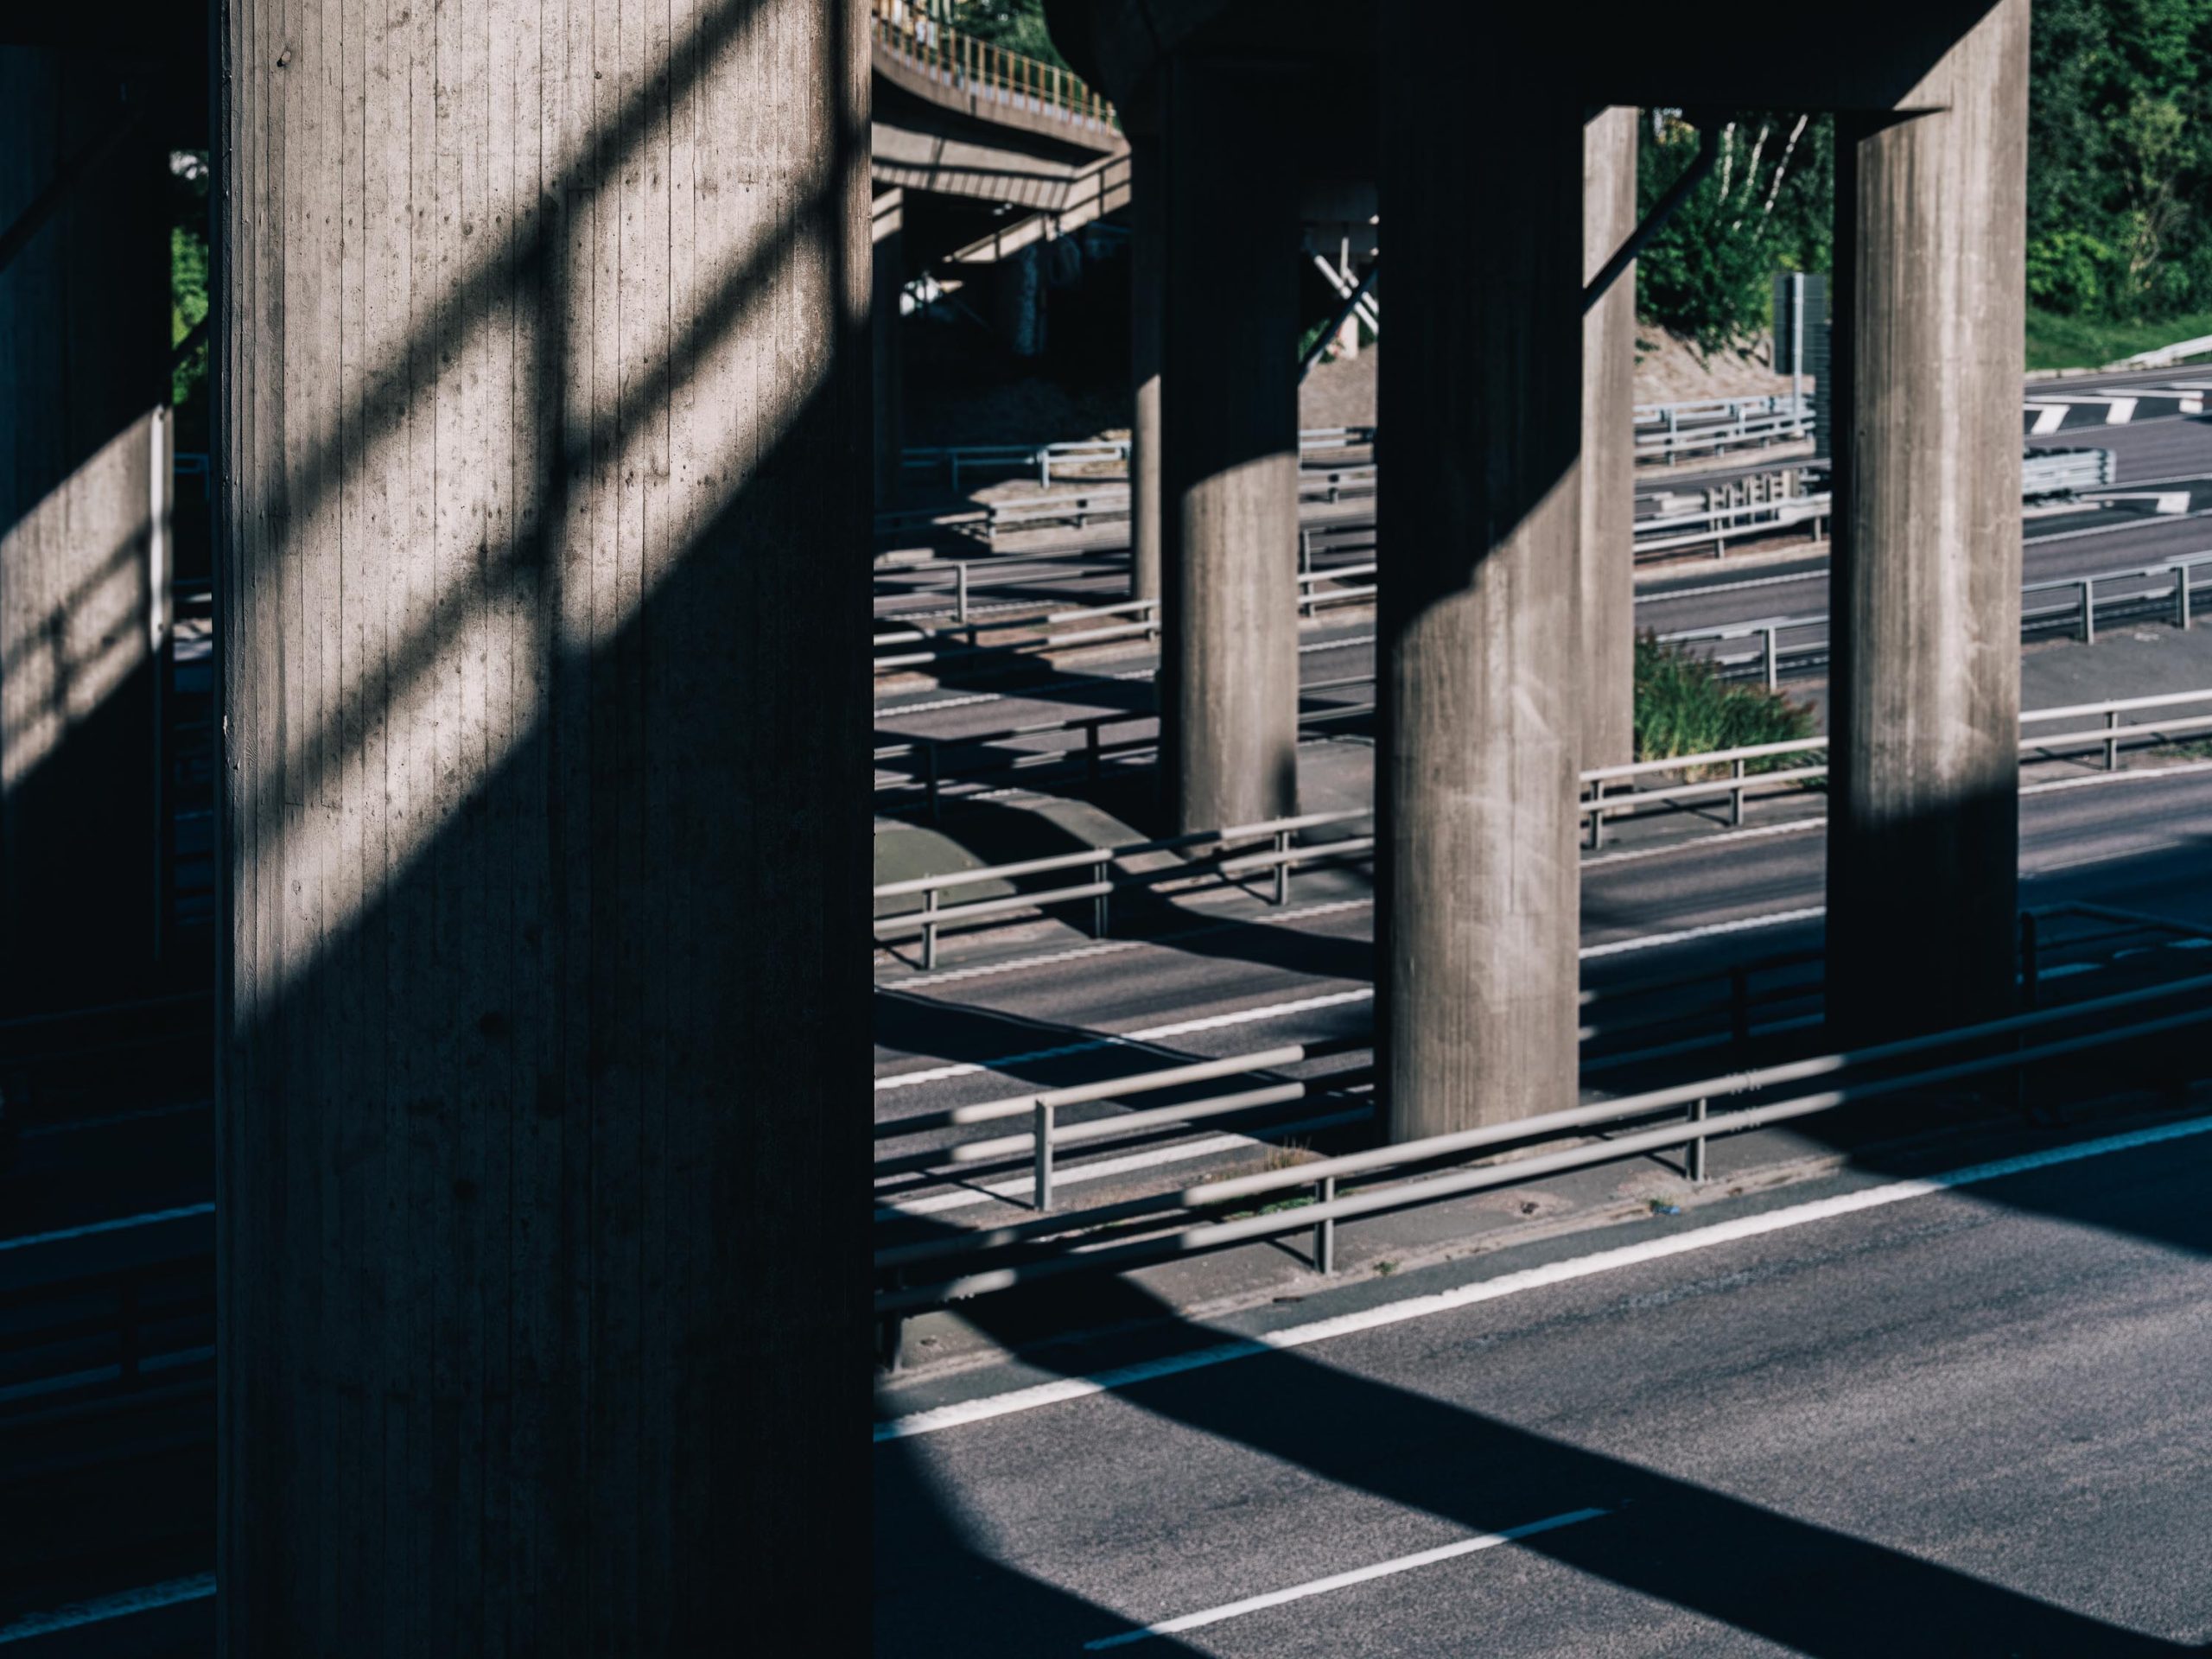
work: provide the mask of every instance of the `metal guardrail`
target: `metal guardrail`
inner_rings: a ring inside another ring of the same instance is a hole
[[[1125,439],[1088,439],[1037,444],[994,444],[906,448],[901,454],[902,472],[929,477],[943,476],[957,490],[964,474],[1004,475],[1034,471],[1040,486],[1049,486],[1053,480],[1053,467],[1128,459],[1132,442]],[[1300,455],[1330,453],[1371,446],[1376,433],[1373,426],[1303,429],[1299,435]]]
[[[996,105],[1059,118],[1091,128],[1118,129],[1118,118],[1113,105],[1068,70],[1004,48],[950,27],[917,0],[871,0],[872,28],[874,44],[928,78],[970,94],[980,106]]]
[[[2025,451],[2023,460],[2022,494],[2025,500],[2075,494],[2085,491],[2109,487],[2117,480],[2117,453],[2107,448],[2032,447]]]
[[[1372,1118],[1372,1103],[1358,1092],[1373,1083],[1371,1063],[1308,1078],[1274,1076],[1281,1067],[1338,1057],[1372,1055],[1371,1034],[1287,1044],[880,1121],[872,1130],[878,1142],[988,1125],[981,1135],[877,1159],[873,1166],[879,1224],[908,1220],[898,1192],[883,1184],[912,1175],[924,1186],[942,1185],[932,1174],[1027,1162],[1031,1169],[1029,1206],[1040,1216],[1052,1210],[1058,1153],[1294,1106],[1305,1110],[1322,1098],[1344,1108],[1322,1119],[1302,1120],[1301,1128],[1340,1128]],[[1825,1009],[1825,951],[1810,948],[1735,963],[1722,969],[1580,992],[1580,1042],[1653,1030],[1674,1031],[1717,1016],[1717,1028],[1617,1052],[1582,1058],[1582,1075],[1720,1048],[1747,1058],[1753,1040],[1782,1036],[1819,1025]],[[2151,934],[2201,947],[2212,944],[2212,929],[2094,905],[2069,904],[2025,909],[2020,913],[2018,981],[2025,1007],[2037,1007],[2042,981],[2070,970],[2052,962],[2055,955]],[[1059,1113],[1231,1079],[1238,1085],[1222,1093],[1065,1125]],[[2069,940],[2051,937],[2050,924],[2077,917],[2104,924],[2104,931]],[[1659,1014],[1640,1024],[1627,1023],[1613,1009],[1663,998]],[[1027,1118],[1029,1128],[1014,1135],[996,1134],[995,1125]],[[2104,964],[2075,963],[2070,971]]]
[[[2041,606],[2024,604],[2020,628],[2024,638],[2055,632],[2073,632],[2085,642],[2094,642],[2099,620],[2162,619],[2183,630],[2191,626],[2205,584],[2200,574],[2212,566],[2212,550],[2178,556],[2158,564],[2119,569],[2023,584],[2023,597],[2060,591],[2074,594],[2071,602]],[[1713,661],[1726,673],[1754,666],[1770,690],[1778,687],[1787,658],[1824,659],[1827,650],[1828,616],[1822,614],[1772,617],[1671,632],[1659,637],[1665,643],[1722,645],[1744,639],[1760,641],[1758,652],[1750,654],[1714,653]],[[1779,641],[1783,633],[1821,630],[1817,642],[1785,649]],[[2114,594],[2107,585],[2129,582],[2153,585]]]
[[[1633,446],[1637,456],[1656,456],[1669,463],[1683,454],[1747,447],[1763,447],[1809,438],[1815,429],[1811,398],[1777,396],[1760,398],[1729,399],[1638,407],[1633,424]]]
[[[2008,1072],[2024,1079],[2031,1065],[2186,1031],[2212,1021],[2212,1002],[2153,1014],[2156,1005],[2212,995],[2212,976],[2202,976],[1918,1037],[1799,1058],[1510,1122],[1415,1140],[944,1238],[889,1246],[874,1253],[885,1360],[896,1364],[899,1322],[912,1313],[1073,1273],[1115,1273],[1259,1240],[1311,1233],[1314,1268],[1332,1271],[1337,1225],[1580,1168],[1679,1150],[1691,1181],[1702,1181],[1710,1140],[1826,1113],[1857,1102]],[[1764,1096],[1760,1103],[1715,1116],[1713,1102]],[[907,1282],[920,1268],[951,1274],[918,1286]],[[2045,1034],[2087,1020],[2097,1023],[2069,1037]],[[1287,1193],[1306,1199],[1295,1207],[1265,1201]],[[2111,1015],[2148,1015],[2114,1024]]]
[[[1093,936],[1104,938],[1110,927],[1110,895],[1123,888],[1154,888],[1173,881],[1207,887],[1263,869],[1273,873],[1272,904],[1287,903],[1293,868],[1372,851],[1374,837],[1365,835],[1300,845],[1294,839],[1300,830],[1372,821],[1372,809],[1364,807],[1103,847],[887,883],[872,888],[873,901],[921,895],[922,908],[876,917],[873,934],[878,941],[919,934],[924,941],[924,967],[935,967],[939,931],[959,924],[1091,900]],[[1824,754],[1830,740],[1817,736],[1697,754],[1651,760],[1583,771],[1577,814],[1589,823],[1590,845],[1600,845],[1606,822],[1649,807],[1726,798],[1732,823],[1740,823],[1748,791],[1824,779],[1825,762],[1754,772],[1753,764],[1789,756]],[[2101,749],[2109,771],[2124,747],[2158,747],[2212,730],[2212,715],[2123,725],[2122,715],[2212,702],[2212,689],[2023,711],[2022,726],[2067,719],[2099,718],[2102,725],[2076,731],[2022,736],[2018,751],[2029,759]],[[961,887],[1009,886],[1024,876],[1085,871],[1080,882],[946,906],[943,895]],[[1262,841],[1271,844],[1267,852],[1129,873],[1119,868],[1128,859],[1202,849],[1215,855]],[[1068,728],[1085,731],[1084,752],[1128,751],[1152,744],[1093,745],[1099,725],[1146,717],[1117,715],[1069,723]],[[1640,779],[1725,769],[1726,775],[1638,788]],[[916,746],[896,745],[877,751],[878,758]],[[1626,793],[1607,786],[1630,784]]]

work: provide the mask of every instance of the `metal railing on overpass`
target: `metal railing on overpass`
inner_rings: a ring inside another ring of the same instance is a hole
[[[870,0],[874,44],[920,74],[971,97],[980,115],[988,116],[994,107],[1060,118],[1093,129],[1118,129],[1118,118],[1113,105],[1068,70],[1002,48],[948,25],[936,10],[916,0]]]
[[[925,969],[936,966],[939,934],[947,928],[1088,901],[1093,937],[1105,937],[1111,926],[1111,898],[1120,892],[1217,887],[1264,873],[1271,878],[1271,903],[1287,903],[1293,870],[1371,854],[1372,833],[1301,842],[1304,831],[1373,822],[1372,808],[1357,808],[1111,845],[890,882],[873,887],[874,939],[921,937]],[[1712,799],[1729,802],[1731,823],[1740,823],[1748,791],[1822,781],[1827,773],[1825,761],[1755,770],[1787,757],[1824,754],[1830,740],[1815,737],[1585,770],[1578,810],[1597,846],[1607,823],[1656,806],[1672,810]],[[2023,711],[2023,727],[2069,719],[2096,719],[2102,723],[2074,731],[2024,734],[2017,747],[2026,761],[2097,751],[2113,770],[2123,748],[2158,748],[2212,733],[2212,715],[2126,722],[2124,716],[2212,702],[2212,689]],[[1014,888],[1022,878],[1083,873],[1080,880],[1024,893]],[[947,905],[945,895],[970,887],[1005,889],[959,905]],[[882,912],[885,900],[918,898],[920,907]],[[1643,786],[1644,779],[1678,776],[1683,780]],[[1112,746],[1125,753],[1139,745]]]
[[[878,1158],[873,1166],[878,1224],[895,1224],[912,1217],[905,1203],[955,1175],[966,1183],[1008,1166],[1029,1166],[1027,1205],[1040,1215],[1052,1210],[1058,1155],[1129,1139],[1146,1141],[1226,1119],[1329,1109],[1292,1125],[1246,1126],[1263,1135],[1341,1128],[1372,1118],[1371,1033],[1290,1043],[877,1121],[872,1132],[878,1143],[952,1132],[956,1138]],[[1818,1027],[1825,1015],[1825,951],[1817,948],[1777,953],[1695,973],[1581,990],[1580,1043],[1613,1039],[1613,1050],[1582,1057],[1582,1077],[1724,1048],[1749,1065],[1756,1044]],[[2212,948],[2212,929],[2095,905],[2068,904],[2025,909],[2019,915],[2018,986],[2025,1007],[2037,1007],[2045,982],[2145,957],[2145,935],[2170,946]],[[1067,1123],[1061,1114],[1227,1081],[1229,1090]],[[1281,1068],[1344,1057],[1365,1062],[1317,1076],[1282,1077]],[[2053,925],[2086,919],[2101,931],[2064,938]],[[1008,1135],[996,1128],[1020,1119],[1030,1127]],[[994,1195],[1011,1198],[1013,1188],[994,1186]]]
[[[1033,471],[1039,486],[1052,486],[1056,467],[1065,474],[1070,467],[1129,460],[1130,439],[1095,438],[1037,444],[988,444],[906,448],[901,453],[902,474],[926,478],[942,477],[957,491],[964,475],[1007,476]],[[1368,426],[1306,429],[1298,435],[1301,456],[1340,453],[1371,446],[1376,429]]]
[[[2170,1039],[2212,1020],[2212,976],[2200,976],[1909,1039],[1800,1058],[1509,1122],[1409,1141],[953,1236],[889,1245],[875,1251],[875,1311],[883,1328],[884,1359],[896,1364],[899,1321],[914,1313],[1074,1274],[1116,1274],[1249,1243],[1310,1234],[1313,1269],[1332,1273],[1337,1226],[1588,1166],[1679,1152],[1693,1184],[1703,1181],[1708,1141],[1879,1098],[2011,1074],[2020,1090],[2034,1069],[2082,1054]],[[2177,1069],[2202,1070],[2202,1045],[2164,1046]],[[1715,1114],[1715,1103],[1748,1099],[1753,1103]]]

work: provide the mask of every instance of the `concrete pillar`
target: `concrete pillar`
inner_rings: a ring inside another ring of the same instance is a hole
[[[1132,440],[1130,467],[1132,558],[1130,597],[1158,599],[1161,591],[1162,509],[1161,491],[1161,353],[1166,275],[1166,207],[1162,145],[1156,135],[1130,133]]]
[[[148,120],[150,86],[82,55],[0,48],[0,228],[51,209],[0,276],[0,1007],[13,1013],[124,998],[150,989],[157,946],[162,841],[158,817],[157,666],[167,580],[157,559],[165,537],[168,247],[162,210],[162,156]]]
[[[1834,523],[1827,931],[1829,1012],[1840,1034],[1854,1040],[2000,1014],[2012,1005],[2015,958],[2021,550],[2019,381],[2023,346],[2028,0],[1999,0],[1891,111],[1839,118],[1837,180]]]
[[[1296,811],[1297,339],[1300,245],[1297,181],[1281,138],[1290,110],[1285,78],[1263,66],[1177,59],[1166,72],[1168,244],[1163,378],[1175,391],[1163,410],[1164,655],[1160,683],[1166,819],[1179,831],[1268,820]]]
[[[900,300],[905,275],[903,248],[903,189],[894,187],[873,198],[873,302],[871,313],[871,350],[873,367],[874,499],[877,511],[886,510],[896,501],[904,441]]]
[[[1635,267],[1630,264],[1582,320],[1582,396],[1580,475],[1580,608],[1581,726],[1580,766],[1587,768],[1626,763],[1633,759],[1635,613],[1633,563],[1634,466]],[[1588,283],[1631,234],[1637,222],[1637,111],[1618,106],[1603,111],[1585,123],[1583,156],[1584,282]]]
[[[867,1162],[866,775],[869,286],[867,12],[842,0],[605,0],[543,8],[470,0],[403,9],[336,0],[306,20],[285,0],[226,0],[219,16],[219,593],[224,844],[219,1107],[219,1552],[224,1652],[231,1656],[704,1654],[802,1626],[822,1652],[863,1650],[865,1600],[815,1593],[823,1564],[866,1558],[866,1495],[836,1484],[866,1397],[870,1342],[855,1176]]]
[[[1554,54],[1492,37],[1497,14],[1401,3],[1384,8],[1381,35],[1383,101],[1381,215],[1389,226],[1393,347],[1380,366],[1379,426],[1389,435],[1386,486],[1378,503],[1380,560],[1377,950],[1380,1085],[1393,1137],[1413,1138],[1561,1109],[1576,1100],[1579,874],[1573,801],[1580,734],[1575,594],[1579,519],[1582,108],[1544,73]]]

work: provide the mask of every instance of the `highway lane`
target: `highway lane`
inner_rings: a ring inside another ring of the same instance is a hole
[[[1290,906],[1277,912],[1250,898],[1189,907],[1173,936],[1090,941],[1060,923],[948,940],[936,974],[880,964],[874,1104],[878,1122],[1016,1092],[1147,1071],[1177,1060],[1235,1055],[1274,1044],[1360,1036],[1370,1029],[1372,894],[1363,870],[1300,877]],[[1599,989],[1722,972],[1730,965],[1817,946],[1824,896],[1824,836],[1802,804],[1734,831],[1609,849],[1586,859],[1583,887],[1584,985]],[[2212,925],[2204,826],[2212,810],[2212,765],[2192,764],[2106,781],[2098,774],[2047,772],[2028,785],[2022,805],[2023,905],[2089,902]]]
[[[2202,1135],[1910,1197],[1865,1170],[1817,1185],[1330,1293],[1179,1335],[1189,1348],[1264,1329],[1300,1334],[1340,1313],[1353,1328],[1300,1345],[877,1444],[877,1642],[885,1656],[1079,1654],[1176,1619],[1210,1622],[1125,1645],[1138,1652],[1239,1655],[2172,1655],[2212,1639],[2212,1580],[2202,1569],[2212,1513],[2212,1217],[2200,1199],[2212,1167],[2212,1135]],[[1081,1355],[1035,1352],[1030,1363],[882,1394],[879,1420],[994,1395],[1084,1366]],[[1165,1311],[1134,1286],[1120,1295],[1128,1319]],[[1700,1232],[1725,1218],[1768,1230],[1734,1238]],[[1424,1309],[1408,1298],[1465,1287],[1473,1294]],[[1488,1537],[1548,1521],[1550,1529],[1484,1548]],[[1573,1276],[1506,1294],[1525,1271]]]

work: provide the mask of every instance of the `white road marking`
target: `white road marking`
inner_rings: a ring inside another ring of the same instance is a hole
[[[1102,1650],[1199,1627],[1457,1558],[1605,1516],[1609,1511],[1593,1507],[1562,1514],[1501,1532],[1478,1535],[1442,1546],[1183,1616],[1085,1643],[1085,1650]]]
[[[1586,857],[1580,865],[1584,870],[1620,863],[1630,862],[1691,849],[1703,849],[1740,841],[1795,833],[1812,829],[1826,829],[1825,815],[1778,823],[1731,830],[1690,840]]]
[[[1826,579],[1830,575],[1826,564],[1811,570],[1706,584],[1696,587],[1637,593],[1633,601],[1637,604],[1656,603],[1703,597],[1720,594]]]
[[[1074,1185],[1141,1169],[1269,1144],[1252,1136],[1224,1133],[1194,1141],[1176,1144],[1091,1163],[1055,1165],[1054,1180],[1057,1186]],[[1005,1199],[1028,1200],[1034,1191],[1030,1175],[1011,1180],[878,1206],[875,1219],[880,1222],[936,1213]],[[1269,1127],[1268,1135],[1277,1137],[1336,1127],[1367,1116],[1364,1111],[1349,1111]]]
[[[2212,1116],[2204,1116],[1867,1188],[1526,1269],[1455,1287],[1176,1355],[912,1413],[872,1425],[875,1443],[938,1433],[1079,1398],[1122,1390],[1151,1380],[1415,1320],[1523,1293],[1920,1198],[2039,1170],[2212,1133]]]
[[[215,1207],[211,1201],[45,1232],[0,1239],[0,1252],[133,1229],[170,1220],[213,1214]]]
[[[210,1598],[217,1592],[213,1573],[201,1573],[134,1589],[83,1602],[70,1604],[53,1611],[25,1615],[0,1628],[0,1644],[14,1643],[66,1630],[110,1620],[136,1613]]]
[[[2047,435],[2058,429],[2064,420],[2066,405],[2060,404],[2031,402],[2024,405],[2027,412],[2034,413],[2036,419],[2031,429],[2031,435]]]
[[[875,1078],[873,1087],[880,1091],[970,1075],[1009,1065],[1253,1023],[1336,1006],[1372,1000],[1372,988],[1360,988],[1185,1020],[1132,1032],[1109,1034],[1067,1045],[997,1058],[987,1062],[957,1064]]]
[[[1612,956],[1716,936],[1737,933],[1821,918],[1826,911],[1823,905],[1700,925],[1686,930],[1583,947],[1579,954],[1583,960]]]

